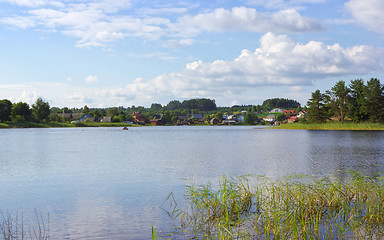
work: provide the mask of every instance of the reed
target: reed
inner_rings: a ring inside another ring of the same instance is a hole
[[[265,178],[253,179],[251,188],[250,177],[232,178],[223,177],[219,183],[218,188],[214,187],[210,184],[196,186],[194,184],[187,186],[185,196],[189,206],[185,209],[177,209],[173,219],[178,222],[177,229],[189,238],[204,239],[384,239],[384,192],[382,179],[373,179],[352,171],[346,180],[333,179],[329,177],[313,178],[288,178],[281,180],[272,180]]]
[[[35,239],[38,240],[49,240],[49,214],[47,220],[47,225],[41,213],[38,213],[35,209],[35,213],[37,222],[37,226],[30,228],[25,226],[23,213],[18,211],[14,215],[8,212],[4,213],[0,211],[1,218],[0,225],[0,233],[1,239],[8,240],[22,240],[26,239],[31,240]]]
[[[364,123],[344,122],[329,122],[325,123],[297,123],[283,124],[279,126],[274,127],[272,128],[281,129],[297,129],[318,130],[384,130],[384,124],[380,123]]]

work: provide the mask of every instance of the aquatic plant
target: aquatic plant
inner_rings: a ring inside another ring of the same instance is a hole
[[[12,215],[10,212],[4,213],[0,210],[0,214],[2,218],[0,222],[0,233],[1,239],[8,240],[21,240],[28,239],[45,240],[49,240],[49,214],[47,218],[48,225],[47,226],[41,213],[38,213],[35,209],[35,213],[37,222],[37,227],[30,228],[25,226],[23,213],[18,211]]]
[[[265,177],[253,179],[249,177],[231,178],[223,177],[217,187],[207,184],[198,186],[191,184],[186,187],[185,198],[189,204],[186,209],[175,209],[170,213],[178,223],[176,229],[189,238],[204,239],[384,239],[384,192],[382,179],[373,179],[351,171],[349,178],[345,180],[333,179],[329,177],[311,178],[288,178],[281,180],[271,180]]]

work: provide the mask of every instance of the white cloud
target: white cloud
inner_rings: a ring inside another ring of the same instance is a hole
[[[99,78],[97,76],[93,75],[90,75],[86,77],[85,80],[87,83],[95,83],[99,81]]]
[[[246,3],[250,5],[258,6],[262,6],[268,8],[275,8],[279,9],[290,8],[298,8],[303,4],[308,4],[323,3],[327,0],[245,0]]]
[[[138,79],[133,83],[125,86],[138,96],[146,96],[152,100],[156,100],[150,97],[171,96],[175,98],[214,97],[225,95],[240,96],[242,92],[252,88],[287,85],[291,87],[290,91],[300,91],[300,86],[312,84],[316,80],[337,76],[362,75],[381,72],[383,65],[380,60],[382,51],[369,46],[356,46],[345,48],[338,44],[328,45],[321,42],[311,41],[305,44],[296,42],[287,36],[267,33],[260,40],[260,47],[253,51],[243,50],[239,56],[232,61],[217,60],[212,62],[195,61],[187,64],[183,72],[164,74],[150,80]]]
[[[350,0],[345,3],[345,7],[349,10],[356,21],[368,29],[368,30],[377,32],[384,35],[384,14],[383,16],[384,8],[384,1],[380,0]]]
[[[278,35],[269,32],[260,38],[260,46],[253,51],[245,49],[240,53],[238,57],[230,61],[218,60],[210,62],[196,61],[188,63],[182,71],[164,74],[151,79],[139,78],[123,86],[111,86],[107,88],[85,87],[74,86],[70,83],[50,84],[44,83],[25,86],[18,86],[0,85],[0,95],[6,98],[10,96],[21,96],[29,100],[28,96],[42,96],[52,102],[51,106],[59,106],[80,107],[85,105],[99,107],[113,106],[148,105],[154,102],[159,102],[165,104],[174,99],[184,99],[200,97],[214,98],[222,104],[229,104],[234,101],[249,103],[246,99],[256,99],[252,92],[258,90],[266,92],[270,89],[280,89],[284,86],[288,90],[287,97],[300,96],[304,99],[310,93],[304,92],[306,87],[322,79],[327,79],[335,77],[348,77],[352,75],[359,76],[383,72],[383,64],[380,60],[383,50],[363,45],[348,47],[344,47],[338,44],[329,45],[316,41],[301,43],[297,42],[285,35]],[[98,77],[91,75],[88,80],[92,82]],[[23,93],[25,89],[29,94]]]
[[[295,9],[288,9],[272,13],[258,12],[255,8],[235,7],[230,10],[221,8],[209,13],[199,14],[195,16],[186,16],[181,18],[178,23],[172,26],[174,31],[177,33],[193,36],[202,32],[215,32],[230,31],[237,32],[241,31],[256,32],[281,31],[279,32],[295,32],[318,31],[322,30],[321,25],[314,20],[300,15]]]
[[[148,40],[155,40],[162,39],[174,46],[189,46],[195,41],[191,38],[205,32],[221,32],[225,31],[236,32],[242,31],[253,32],[260,32],[277,31],[282,33],[317,31],[322,30],[321,25],[313,19],[303,16],[295,9],[287,9],[275,12],[258,12],[255,8],[235,7],[231,9],[225,9],[221,8],[195,15],[180,15],[186,13],[187,8],[138,9],[150,15],[128,14],[126,10],[131,7],[130,1],[122,1],[102,0],[95,2],[81,2],[63,1],[59,4],[51,4],[47,1],[37,1],[28,5],[22,1],[17,4],[31,8],[26,11],[20,11],[19,15],[1,17],[0,22],[21,28],[34,28],[58,32],[77,39],[77,46],[81,47],[88,46],[104,46],[109,43],[126,38],[138,38]],[[169,12],[179,13],[180,17],[176,18],[169,16]]]

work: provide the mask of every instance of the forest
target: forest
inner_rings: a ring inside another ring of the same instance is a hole
[[[352,80],[348,87],[344,81],[338,81],[330,90],[326,90],[323,94],[319,89],[312,93],[311,97],[307,103],[308,111],[308,122],[320,123],[329,120],[333,120],[342,122],[348,120],[358,123],[365,122],[369,122],[376,123],[384,121],[384,88],[379,79],[375,78],[372,78],[366,82],[362,79]]]

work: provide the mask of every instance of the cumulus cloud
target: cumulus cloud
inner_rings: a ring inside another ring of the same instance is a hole
[[[377,32],[384,35],[384,14],[383,16],[384,8],[384,1],[380,0],[350,0],[345,3],[345,7],[350,11],[355,20],[369,30]]]
[[[291,91],[299,90],[301,86],[312,84],[316,80],[338,76],[360,75],[381,72],[383,65],[380,60],[381,50],[362,45],[345,48],[338,44],[330,45],[315,41],[311,41],[305,44],[297,42],[285,35],[278,35],[271,33],[267,33],[260,40],[260,47],[254,51],[243,50],[239,56],[232,61],[217,60],[212,62],[195,61],[187,64],[183,71],[175,73],[164,74],[150,80],[138,79],[125,87],[140,96],[172,96],[176,98],[206,97],[219,96],[224,93],[238,96],[247,89],[270,86],[291,86]]]
[[[276,8],[281,9],[295,7],[299,7],[303,4],[309,4],[318,3],[322,3],[326,1],[327,0],[246,0],[245,2],[250,5],[267,7],[268,8]]]
[[[127,38],[138,38],[148,40],[156,40],[161,39],[179,46],[186,46],[193,43],[193,37],[204,32],[220,32],[227,31],[236,32],[240,31],[257,32],[279,31],[284,33],[316,31],[322,30],[322,26],[318,22],[311,18],[303,16],[295,9],[286,9],[275,12],[259,12],[255,8],[237,7],[230,9],[214,9],[203,13],[192,15],[187,15],[187,8],[175,8],[143,9],[128,11],[121,11],[133,8],[128,0],[120,1],[107,0],[75,2],[71,1],[58,1],[54,4],[50,1],[27,1],[17,0],[8,2],[24,6],[30,9],[20,11],[19,15],[1,17],[0,22],[21,28],[32,28],[55,31],[77,39],[77,46],[81,47],[88,46],[104,46],[109,43]],[[179,13],[175,20],[169,13]],[[139,13],[144,11],[144,15]]]
[[[93,75],[90,75],[86,77],[85,80],[87,83],[95,83],[99,81],[99,78],[97,76]]]
[[[185,16],[179,19],[178,23],[172,26],[174,31],[178,33],[188,34],[192,36],[202,32],[214,32],[231,31],[266,32],[270,31],[291,32],[297,32],[318,31],[322,30],[321,25],[314,20],[300,15],[296,10],[292,9],[283,10],[273,13],[262,13],[253,8],[241,7],[235,7],[230,10],[219,8],[209,13],[199,14],[195,16]]]
[[[374,47],[363,45],[344,47],[338,44],[329,45],[318,41],[312,41],[305,43],[300,43],[285,35],[280,35],[268,33],[260,38],[260,45],[254,50],[245,49],[237,57],[230,61],[218,60],[210,62],[194,61],[187,64],[184,69],[178,72],[166,73],[150,79],[138,78],[124,86],[113,86],[101,89],[93,87],[73,87],[69,83],[55,84],[41,84],[32,88],[15,86],[12,90],[9,86],[0,86],[0,96],[17,96],[16,89],[20,95],[22,90],[37,89],[36,95],[43,96],[48,99],[52,99],[52,105],[69,106],[81,107],[85,104],[102,107],[109,106],[148,104],[155,102],[160,102],[165,104],[174,99],[184,99],[200,97],[214,98],[219,102],[224,102],[228,104],[234,101],[247,102],[246,99],[256,98],[251,94],[252,90],[285,87],[292,96],[302,95],[304,100],[308,93],[299,92],[316,82],[322,79],[355,75],[364,75],[382,72],[383,66],[381,59],[383,51]],[[89,76],[93,81],[96,76]]]

